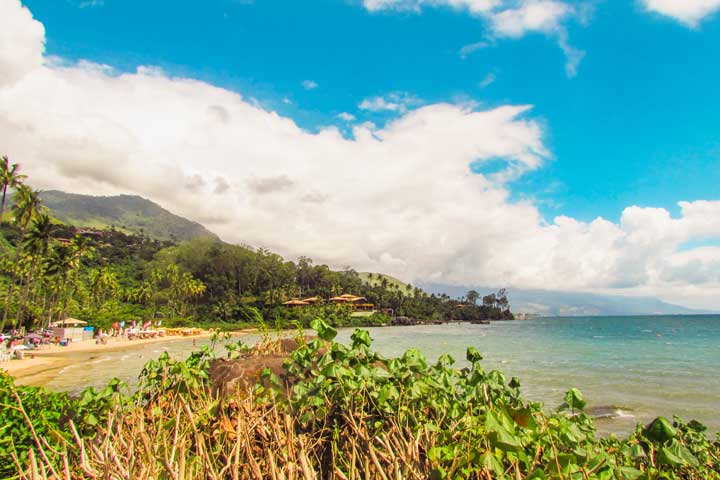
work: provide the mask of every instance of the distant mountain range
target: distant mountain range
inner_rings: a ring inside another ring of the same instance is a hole
[[[217,238],[217,236],[200,224],[176,215],[163,208],[157,204],[140,196],[129,195],[107,196],[95,196],[67,193],[55,190],[41,192],[43,203],[50,211],[51,216],[70,225],[100,229],[114,227],[119,230],[137,234],[142,233],[154,239],[184,241],[199,237],[208,237]]]
[[[607,295],[579,292],[567,292],[543,290],[521,289],[508,289],[508,297],[512,311],[516,313],[528,313],[543,316],[602,316],[625,315],[665,315],[688,314],[707,314],[716,312],[692,309],[664,302],[656,298],[648,297],[632,297],[617,295]],[[426,291],[436,293],[445,293],[453,297],[464,296],[472,287],[453,286],[438,284],[419,285]],[[496,288],[489,288],[473,287],[482,295],[499,290]]]

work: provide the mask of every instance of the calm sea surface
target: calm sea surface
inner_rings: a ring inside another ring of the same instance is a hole
[[[604,317],[544,318],[527,321],[497,322],[490,325],[457,324],[407,327],[369,328],[375,349],[385,356],[396,356],[413,347],[421,349],[432,362],[442,353],[451,353],[460,366],[465,365],[466,346],[475,346],[484,354],[484,369],[500,369],[509,376],[519,376],[525,397],[544,402],[549,410],[561,403],[564,392],[571,387],[579,388],[595,411],[611,417],[597,420],[600,431],[626,433],[634,429],[636,422],[648,420],[658,415],[678,415],[688,420],[694,418],[708,425],[714,433],[720,429],[720,316],[655,316],[651,317]],[[184,357],[194,349],[191,340],[182,340],[162,345],[147,345],[124,351],[77,354],[81,363],[22,379],[22,383],[43,385],[51,389],[78,392],[88,385],[102,386],[114,375],[132,385],[143,364],[166,350],[174,356]],[[341,330],[339,341],[348,342],[352,330]],[[245,341],[252,344],[258,337],[248,336]]]

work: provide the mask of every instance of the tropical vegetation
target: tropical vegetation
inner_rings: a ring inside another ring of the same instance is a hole
[[[105,329],[118,320],[162,320],[166,325],[234,328],[257,325],[262,321],[284,327],[300,322],[306,326],[318,315],[337,326],[384,324],[393,316],[404,316],[427,321],[454,320],[512,319],[505,291],[483,297],[471,290],[465,299],[451,299],[445,295],[428,294],[421,289],[400,283],[380,274],[359,274],[351,269],[337,271],[304,257],[293,263],[268,250],[224,243],[212,236],[201,235],[185,242],[154,238],[142,232],[136,234],[114,227],[102,230],[72,226],[58,220],[44,205],[45,193],[30,188],[17,165],[3,158],[0,175],[3,198],[9,189],[13,192],[7,217],[0,225],[0,310],[2,314],[0,329],[11,327],[39,328],[71,315]],[[376,307],[377,315],[357,317],[348,306],[322,302],[303,308],[287,308],[281,304],[289,299],[315,296],[327,299],[345,293],[361,296]]]
[[[593,420],[583,411],[586,402],[575,388],[567,392],[559,410],[549,411],[521,396],[520,380],[482,368],[482,356],[475,348],[467,348],[466,368],[456,368],[454,359],[445,354],[432,364],[416,349],[395,358],[386,358],[373,351],[368,331],[355,330],[350,346],[334,342],[335,329],[319,318],[312,322],[319,338],[297,337],[298,348],[289,354],[279,374],[265,368],[249,385],[223,391],[212,377],[212,366],[218,362],[246,361],[256,355],[277,354],[278,342],[267,338],[254,350],[230,341],[224,350],[228,359],[218,360],[209,346],[180,362],[165,354],[145,365],[137,392],[130,395],[116,379],[100,392],[89,388],[77,399],[36,388],[15,386],[9,377],[0,373],[0,414],[5,419],[0,447],[0,474],[11,478],[254,479],[550,479],[585,480],[720,479],[720,438],[710,439],[703,424],[658,418],[624,438],[597,436]]]

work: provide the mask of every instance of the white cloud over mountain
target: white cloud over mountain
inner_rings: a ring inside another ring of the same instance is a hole
[[[696,27],[702,19],[720,10],[720,0],[641,0],[647,10],[661,14],[675,19],[689,26]]]
[[[540,167],[549,158],[540,124],[527,117],[530,107],[508,105],[482,111],[446,103],[412,107],[381,129],[357,124],[348,140],[332,125],[314,134],[303,130],[290,119],[265,110],[236,93],[193,79],[172,77],[155,68],[140,68],[134,73],[117,74],[106,67],[86,62],[69,65],[43,58],[43,28],[17,0],[0,2],[0,17],[13,19],[0,33],[0,62],[4,73],[0,85],[0,136],[3,151],[21,164],[36,186],[92,194],[135,193],[149,198],[184,216],[202,222],[227,240],[271,248],[291,257],[306,254],[335,266],[350,265],[358,269],[387,272],[413,282],[418,280],[466,284],[650,294],[691,306],[720,307],[720,247],[685,248],[688,241],[720,236],[720,201],[680,202],[681,216],[673,219],[666,210],[633,206],[625,209],[618,224],[599,218],[589,223],[562,216],[546,223],[532,202],[512,202],[503,175],[490,177],[470,172],[470,163],[504,159],[515,176]],[[21,56],[3,46],[12,45],[26,53]]]

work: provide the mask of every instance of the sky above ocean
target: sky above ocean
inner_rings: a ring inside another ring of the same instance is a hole
[[[0,33],[0,126],[1,150],[20,163],[38,186],[95,194],[136,193],[207,226],[226,240],[267,247],[291,257],[305,254],[328,264],[389,273],[408,281],[541,288],[655,296],[674,303],[701,308],[720,308],[720,205],[717,182],[720,177],[719,0],[560,1],[556,0],[317,0],[310,2],[258,0],[168,1],[103,0],[1,0],[0,14],[9,26]]]

